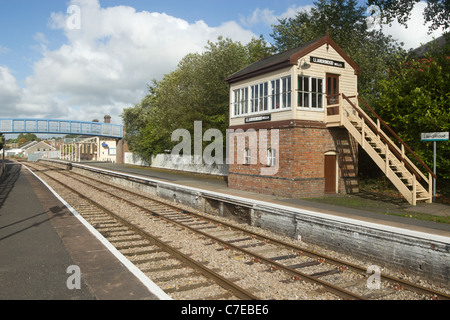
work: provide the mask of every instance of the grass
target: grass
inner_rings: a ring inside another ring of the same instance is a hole
[[[327,204],[357,209],[364,209],[364,210],[378,213],[425,221],[430,221],[440,223],[450,224],[450,217],[440,216],[435,215],[422,212],[414,212],[406,210],[410,206],[403,198],[389,195],[385,193],[378,193],[361,189],[360,193],[352,195],[336,195],[313,198],[303,199],[310,201]]]
[[[450,224],[450,217],[446,217],[433,215],[419,212],[408,212],[404,215],[394,214],[394,213],[390,215],[398,215],[404,217],[411,218],[417,220],[430,221],[439,223]]]

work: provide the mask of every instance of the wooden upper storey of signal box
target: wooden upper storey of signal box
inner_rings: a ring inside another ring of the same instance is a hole
[[[231,75],[226,79],[230,86],[230,127],[243,126],[250,126],[257,123],[297,120],[320,122],[324,123],[327,106],[339,103],[334,99],[336,94],[343,93],[348,96],[357,95],[357,77],[362,72],[356,64],[328,35],[300,46],[258,61]]]

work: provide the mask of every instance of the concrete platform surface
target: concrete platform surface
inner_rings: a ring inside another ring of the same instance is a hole
[[[104,246],[72,213],[60,200],[31,173],[18,164],[8,162],[4,173],[0,180],[0,300],[135,300],[139,299],[158,300],[157,296]]]

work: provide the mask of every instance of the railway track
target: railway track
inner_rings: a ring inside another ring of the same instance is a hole
[[[224,299],[228,298],[251,299],[449,299],[450,295],[383,274],[370,275],[365,268],[312,251],[259,233],[255,233],[245,228],[152,198],[147,195],[73,172],[41,164],[26,164],[34,168],[37,174],[68,195],[63,197],[113,244],[165,291],[176,299]],[[70,194],[75,194],[89,204],[77,204]],[[170,274],[170,271],[188,267],[191,270]],[[222,289],[210,288],[213,282]],[[173,260],[175,264],[163,264],[169,260]],[[370,282],[377,279],[376,288]]]

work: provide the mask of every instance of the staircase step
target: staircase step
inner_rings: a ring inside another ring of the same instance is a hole
[[[403,171],[397,170],[392,169],[392,168],[391,166],[392,171],[400,177],[400,174],[402,179],[411,179],[410,174],[408,171],[404,170]],[[406,174],[406,178],[405,176]]]
[[[385,142],[382,138],[384,133],[380,129],[378,133],[376,129],[372,129],[370,125],[361,117],[357,114],[354,106],[350,103],[351,108],[345,105],[343,115],[346,119],[344,125],[359,143],[373,156],[375,161],[383,171],[387,170],[386,174],[389,179],[408,200],[412,203],[411,194],[415,191],[414,197],[416,201],[429,201],[430,197],[429,190],[422,185],[422,183],[428,184],[427,178],[423,183],[420,178],[414,179],[414,172],[410,172],[405,161],[397,157],[395,151],[387,149]],[[354,172],[356,170],[350,167],[345,170],[346,173]],[[349,101],[347,97],[345,99]],[[406,157],[404,154],[402,157]]]

